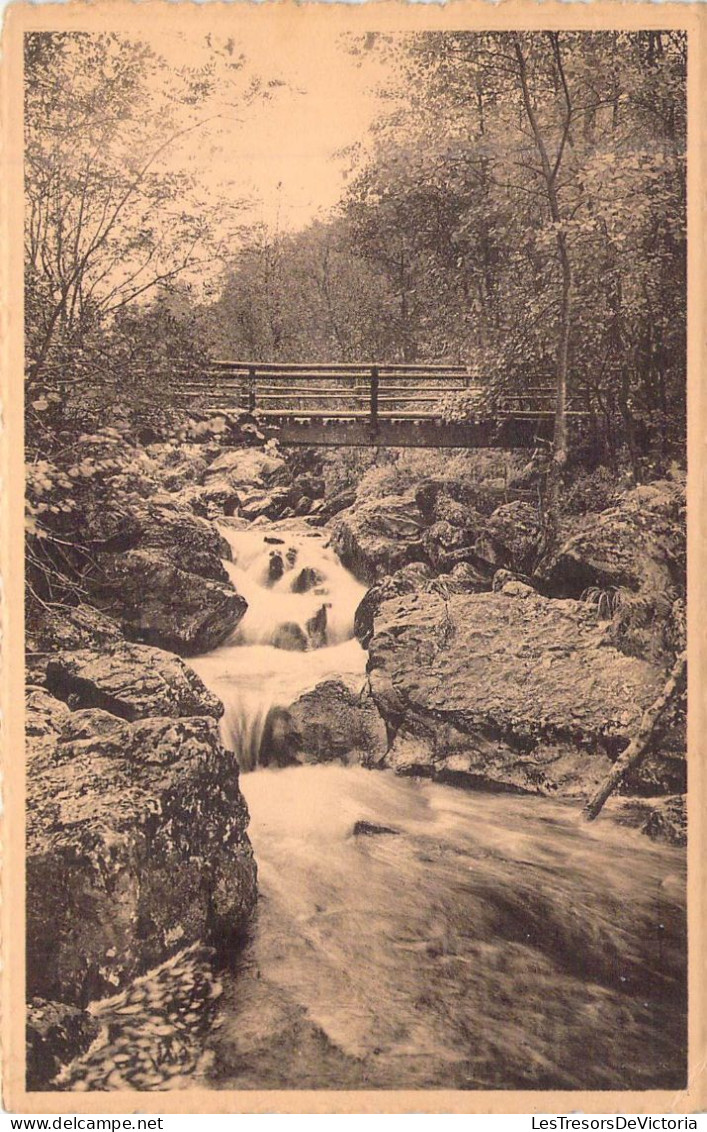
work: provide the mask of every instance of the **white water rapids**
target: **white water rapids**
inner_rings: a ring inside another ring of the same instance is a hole
[[[259,764],[267,718],[273,708],[290,706],[301,694],[332,675],[359,689],[363,683],[367,655],[353,637],[353,615],[366,590],[342,566],[321,532],[285,523],[265,530],[236,530],[225,526],[221,531],[231,545],[234,561],[224,563],[237,590],[248,601],[248,609],[231,638],[213,653],[192,661],[192,666],[226,706],[221,729],[226,747],[235,751],[242,770],[250,770]]]
[[[232,640],[193,665],[226,706],[222,733],[244,769],[240,783],[251,813],[250,835],[258,864],[260,900],[254,928],[233,972],[227,975],[219,1028],[211,1035],[208,1086],[228,1089],[498,1088],[679,1088],[685,1081],[685,856],[679,849],[658,845],[604,817],[592,828],[577,822],[576,806],[539,798],[473,792],[356,767],[333,765],[264,768],[262,742],[270,710],[288,706],[304,691],[332,675],[362,685],[366,655],[352,638],[353,615],[364,590],[339,564],[322,534],[284,525],[256,530],[225,530],[235,557],[228,570],[250,606]]]

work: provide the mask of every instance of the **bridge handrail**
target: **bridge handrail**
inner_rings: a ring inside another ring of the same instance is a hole
[[[465,373],[473,373],[475,368],[457,363],[380,363],[372,362],[350,363],[319,363],[243,362],[214,359],[210,362],[211,366],[243,372],[248,372],[253,369],[264,371],[294,372],[298,371],[313,372],[321,370],[334,372],[339,371],[348,371],[369,372],[376,367],[380,371],[430,372],[435,371]]]
[[[201,378],[191,376],[181,385],[185,398],[195,398],[204,393],[221,408],[232,398],[235,407],[253,412],[257,409],[267,418],[296,419],[368,420],[371,436],[377,433],[379,420],[401,419],[427,421],[442,418],[431,407],[452,392],[478,395],[481,409],[483,392],[487,388],[477,366],[456,363],[280,362],[236,361],[222,358],[211,360]],[[552,377],[535,373],[527,378],[528,384],[521,390],[492,390],[486,408],[487,416],[535,418],[550,418],[555,410],[555,386]],[[568,410],[576,416],[575,397],[568,402]]]

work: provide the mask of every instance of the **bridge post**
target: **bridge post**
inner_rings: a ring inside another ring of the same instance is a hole
[[[371,432],[375,435],[378,431],[378,408],[379,386],[379,370],[377,366],[371,366],[370,393],[370,422]]]
[[[250,366],[248,370],[248,410],[251,414],[255,411],[256,405],[256,366]]]

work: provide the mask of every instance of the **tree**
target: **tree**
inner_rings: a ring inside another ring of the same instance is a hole
[[[531,92],[526,55],[520,35],[516,34],[513,43],[524,107],[540,162],[540,167],[551,219],[555,228],[557,252],[562,277],[555,380],[555,401],[553,453],[548,475],[544,517],[544,548],[549,549],[555,541],[561,474],[567,459],[567,390],[573,273],[558,186],[563,156],[573,122],[573,104],[562,59],[559,32],[548,32],[553,60],[561,86],[564,105],[560,128],[560,135],[551,158],[543,129],[536,111],[534,96]]]
[[[583,450],[615,465],[626,456],[636,480],[658,462],[685,458],[685,37],[679,33],[494,33],[438,32],[388,40],[384,49],[397,58],[396,81],[386,113],[349,192],[347,206],[362,255],[380,267],[395,288],[395,248],[404,240],[411,334],[420,357],[475,362],[491,398],[553,378],[557,387],[555,440],[549,496],[555,496],[564,461],[579,451],[577,431],[568,451],[567,416],[569,401],[588,413]],[[449,411],[464,412],[464,402]]]
[[[207,125],[201,105],[211,89],[214,67],[186,68],[176,73],[147,45],[115,34],[36,33],[26,35],[25,105],[27,360],[30,387],[38,385],[51,365],[70,369],[77,361],[88,334],[102,321],[214,254],[204,250],[212,229],[213,203],[198,197],[196,179],[173,160],[174,150],[186,135]]]
[[[285,235],[260,227],[243,234],[242,243],[224,274],[220,297],[205,314],[211,348],[215,353],[257,360],[363,361],[390,355],[395,336],[390,316],[394,298],[385,277],[357,253],[354,237],[345,218],[336,218],[327,223],[315,222],[298,234]]]
[[[645,710],[636,733],[626,748],[617,758],[608,774],[583,809],[583,816],[588,820],[595,820],[608,799],[630,770],[636,768],[649,750],[658,724],[671,704],[683,692],[687,677],[687,651],[683,650],[677,657],[660,694]]]

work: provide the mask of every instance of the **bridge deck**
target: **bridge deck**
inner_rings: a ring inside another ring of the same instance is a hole
[[[536,378],[521,391],[497,392],[491,401],[478,374],[463,366],[438,364],[288,363],[247,363],[216,360],[202,379],[184,381],[178,390],[182,404],[214,412],[254,412],[266,434],[276,436],[283,444],[323,446],[457,447],[527,447],[552,437],[555,393],[552,382]],[[449,420],[453,398],[464,398],[464,420]],[[572,409],[569,416],[579,417],[585,414]]]

